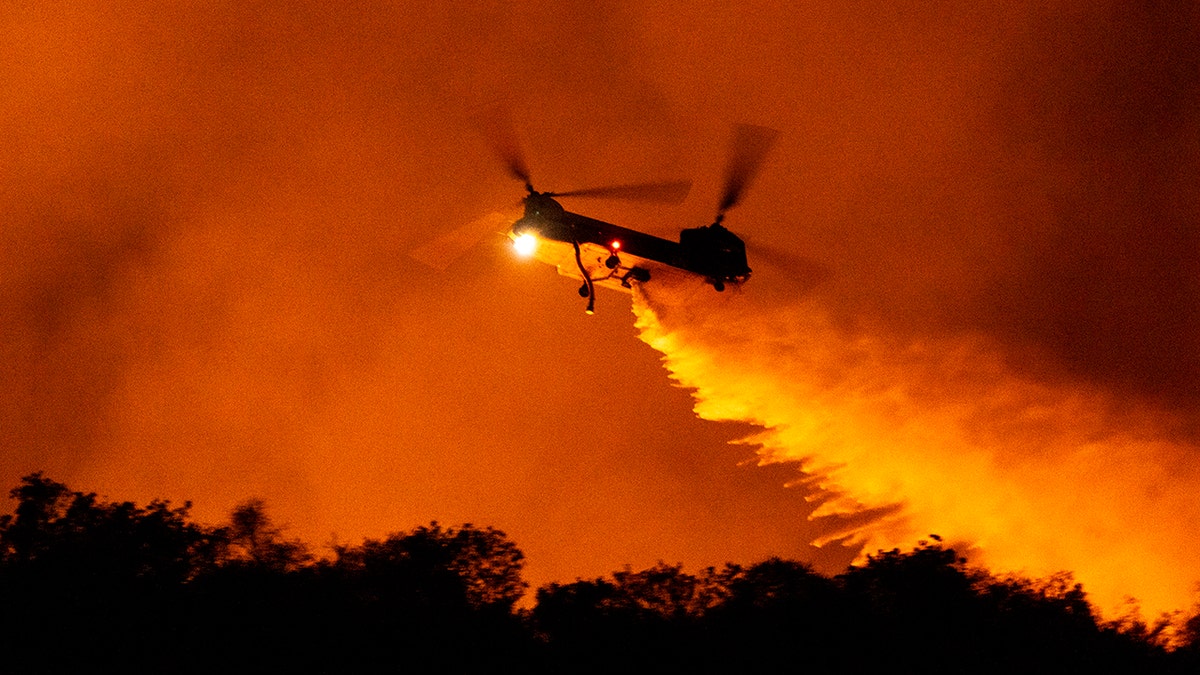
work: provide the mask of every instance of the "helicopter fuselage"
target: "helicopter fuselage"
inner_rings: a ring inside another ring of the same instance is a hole
[[[656,277],[683,274],[698,276],[719,291],[730,285],[746,281],[750,275],[743,240],[719,224],[682,230],[679,242],[668,240],[567,211],[550,195],[533,192],[526,198],[524,215],[512,225],[510,235],[519,248],[525,245],[529,254],[544,262],[555,266],[561,274],[583,280],[580,294],[588,297],[596,285],[628,291],[634,284],[645,283]]]

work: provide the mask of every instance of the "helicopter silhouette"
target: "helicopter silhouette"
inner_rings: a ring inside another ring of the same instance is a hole
[[[523,215],[509,226],[508,234],[517,252],[556,267],[560,274],[583,281],[578,293],[587,300],[586,312],[594,313],[597,286],[625,290],[665,277],[697,277],[719,292],[747,281],[751,274],[744,240],[722,225],[727,211],[738,205],[751,179],[756,175],[779,132],[771,128],[746,124],[734,125],[723,191],[714,221],[706,226],[682,229],[677,242],[568,211],[558,200],[564,198],[603,198],[658,203],[680,203],[690,191],[691,183],[683,180],[598,187],[560,192],[537,191],[513,128],[504,115],[492,114],[479,120],[479,125],[511,177],[524,183]]]

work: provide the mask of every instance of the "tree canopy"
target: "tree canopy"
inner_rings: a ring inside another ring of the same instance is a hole
[[[1041,579],[997,575],[971,566],[937,538],[908,550],[880,551],[832,578],[799,562],[780,558],[688,572],[681,565],[659,564],[643,570],[626,569],[599,578],[552,583],[536,589],[532,606],[520,607],[529,585],[523,580],[524,554],[504,533],[491,527],[426,525],[317,555],[274,525],[264,502],[251,499],[236,506],[226,524],[206,525],[192,521],[189,504],[112,502],[78,491],[35,472],[9,492],[16,505],[0,522],[0,672],[59,672],[76,669],[130,672],[206,672],[222,669],[316,672],[353,672],[420,668],[445,671],[506,670],[567,672],[722,671],[760,670],[780,664],[824,672],[883,670],[938,672],[1196,672],[1200,667],[1200,613],[1149,626],[1134,616],[1105,621],[1090,606],[1084,588],[1065,573]]]

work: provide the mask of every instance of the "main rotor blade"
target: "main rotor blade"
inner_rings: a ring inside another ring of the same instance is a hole
[[[443,271],[465,253],[489,235],[506,231],[518,217],[494,212],[483,217],[445,233],[409,253],[410,257],[438,271]]]
[[[776,247],[752,240],[745,240],[750,266],[758,271],[762,266],[773,268],[775,272],[790,280],[793,285],[804,291],[808,291],[832,277],[832,270],[826,265],[814,259],[792,253]]]
[[[731,144],[730,157],[726,173],[725,190],[718,209],[721,214],[738,204],[745,189],[761,167],[763,161],[778,135],[779,131],[767,127],[744,124],[736,124]]]
[[[674,181],[597,187],[563,192],[549,193],[554,197],[574,197],[605,198],[656,203],[676,204],[682,202],[689,193],[691,186],[691,181]]]
[[[505,166],[512,177],[523,182],[528,189],[532,190],[531,177],[514,126],[506,109],[501,107],[494,107],[486,110],[474,117],[476,127],[492,147],[497,156]]]

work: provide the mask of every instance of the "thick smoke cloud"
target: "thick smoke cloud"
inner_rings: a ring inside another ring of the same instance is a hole
[[[261,496],[291,530],[317,546],[429,522],[478,522],[504,528],[528,553],[530,581],[606,573],[625,564],[650,565],[660,557],[700,564],[809,551],[803,496],[783,488],[785,474],[735,466],[750,454],[724,446],[741,431],[692,419],[686,393],[669,387],[653,352],[638,343],[620,297],[605,301],[602,315],[588,319],[551,271],[520,266],[488,238],[443,275],[414,264],[408,254],[444,231],[513,205],[520,194],[467,123],[484,106],[507,104],[519,120],[539,184],[565,187],[679,175],[674,111],[635,66],[644,30],[624,9],[495,4],[466,7],[258,2],[144,7],[138,3],[7,5],[2,12],[0,129],[7,142],[0,195],[0,364],[0,478],[9,486],[31,470],[119,499],[194,501],[198,517],[215,522],[247,496]]]
[[[1197,105],[1200,101],[1200,29],[1195,4],[1091,8],[1031,27],[1024,56],[1002,87],[1003,103],[996,109],[1001,150],[1009,161],[1005,176],[1011,183],[1006,213],[1016,227],[1026,225],[1031,231],[1009,255],[1011,276],[989,284],[980,300],[994,303],[985,324],[1012,342],[1027,341],[1058,358],[1071,376],[1104,383],[1121,391],[1195,409],[1200,382],[1200,244],[1197,222],[1200,193],[1192,180],[1200,153]]]
[[[766,288],[751,286],[740,299],[699,300],[692,290],[649,288],[637,311],[643,339],[662,351],[673,378],[694,390],[701,418],[752,422],[767,428],[756,440],[766,461],[801,461],[831,537],[855,534],[867,548],[900,546],[933,531],[973,548],[977,561],[1040,574],[1073,569],[1107,611],[1135,596],[1151,614],[1189,606],[1197,580],[1195,437],[1200,291],[1197,192],[1189,179],[1197,163],[1197,15],[1194,6],[1029,8],[1010,6],[973,10],[895,6],[852,18],[838,10],[787,17],[793,27],[833,23],[848,40],[809,47],[810,62],[842,65],[832,73],[793,66],[794,83],[808,86],[817,115],[843,117],[844,129],[825,119],[808,126],[828,147],[807,139],[791,146],[808,152],[804,159],[779,159],[774,171],[808,161],[791,204],[771,203],[772,218],[800,223],[792,250],[812,257],[830,276],[785,295],[777,271]],[[839,518],[859,517],[838,529]]]

